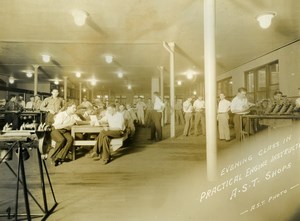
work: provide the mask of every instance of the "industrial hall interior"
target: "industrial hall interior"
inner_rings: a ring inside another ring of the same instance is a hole
[[[300,1],[292,0],[122,0],[62,0],[58,1],[14,0],[0,0],[0,221],[19,220],[80,221],[86,220],[125,221],[254,221],[300,221],[300,216],[300,61]]]

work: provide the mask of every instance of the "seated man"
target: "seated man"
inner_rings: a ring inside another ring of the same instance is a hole
[[[124,118],[126,129],[127,127],[130,131],[129,136],[132,137],[135,133],[135,129],[134,120],[131,115],[127,109],[124,108],[126,107],[122,104],[120,104],[119,107],[119,112],[122,113],[122,114]]]
[[[72,146],[73,142],[73,138],[70,133],[72,125],[76,124],[77,121],[81,121],[81,119],[75,114],[76,110],[76,106],[74,102],[68,102],[65,107],[66,109],[65,110],[58,113],[54,118],[53,128],[51,132],[51,138],[56,142],[55,146],[55,150],[51,157],[52,158],[52,162],[57,166],[64,162],[69,150]]]
[[[27,102],[25,108],[27,110],[31,110],[31,112],[34,108],[34,99],[35,99],[34,95],[31,95],[30,97],[30,101]]]
[[[104,165],[110,162],[111,158],[110,153],[110,142],[112,138],[119,138],[123,136],[124,134],[125,126],[124,119],[123,115],[119,112],[117,111],[116,106],[115,104],[109,104],[107,108],[107,110],[106,115],[99,121],[102,123],[107,123],[108,127],[99,133],[98,137],[96,139],[96,143],[94,147],[93,148],[93,152],[89,155],[91,158],[96,157],[100,155],[99,159],[100,158],[102,158],[102,162]]]

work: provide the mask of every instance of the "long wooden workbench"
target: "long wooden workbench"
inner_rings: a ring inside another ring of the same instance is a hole
[[[250,121],[256,119],[275,119],[273,120],[280,119],[285,119],[296,120],[300,120],[300,113],[298,112],[291,114],[284,114],[280,115],[280,114],[256,115],[247,114],[239,116],[241,117],[240,123],[241,121],[240,129],[241,127],[241,140],[244,140],[246,136],[247,136],[251,135],[249,133],[251,124]],[[249,128],[244,128],[243,125],[244,118],[247,121],[246,124],[248,127]]]
[[[72,157],[74,161],[76,158],[76,148],[79,146],[94,146],[96,142],[96,140],[83,140],[79,139],[76,137],[76,133],[82,133],[80,134],[87,133],[98,134],[106,127],[104,126],[100,126],[82,125],[73,125],[71,129],[71,135],[74,139],[72,150]],[[119,138],[113,138],[110,143],[111,149],[112,152],[117,150],[118,149],[123,146],[123,141],[127,139],[128,137],[128,133],[125,133],[123,137]]]

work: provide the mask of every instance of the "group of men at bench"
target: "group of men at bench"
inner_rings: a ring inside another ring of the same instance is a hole
[[[54,118],[53,128],[51,132],[51,139],[56,142],[55,147],[54,153],[52,154],[51,158],[55,166],[59,165],[64,162],[69,150],[71,149],[73,142],[73,138],[70,133],[71,127],[75,124],[82,120],[76,113],[76,106],[74,102],[67,102],[65,106],[66,109],[56,114]],[[123,136],[125,132],[125,121],[122,113],[118,112],[115,104],[109,104],[106,110],[106,115],[99,121],[109,124],[99,134],[96,139],[96,143],[93,148],[92,153],[89,155],[92,157],[97,157],[101,156],[102,162],[103,164],[107,164],[111,161],[110,150],[110,140],[113,138],[119,138]]]
[[[53,153],[51,156],[51,160],[56,167],[64,162],[73,144],[73,138],[70,132],[72,126],[82,121],[82,118],[76,113],[77,109],[75,102],[68,102],[65,104],[63,109],[61,109],[63,103],[62,99],[58,97],[58,92],[55,88],[52,92],[52,96],[45,99],[44,109],[47,113],[45,123],[52,126],[51,138],[55,143],[55,148]],[[126,113],[123,105],[119,105],[120,111],[115,104],[108,104],[106,108],[105,113],[100,120],[100,124],[108,124],[99,134],[96,139],[96,143],[88,156],[92,158],[98,157],[104,165],[111,161],[110,144],[111,139],[123,137],[125,133],[128,133],[128,129],[134,134],[134,119],[129,116],[127,111]],[[157,113],[153,114],[153,129],[151,129],[151,138],[158,137],[158,140],[161,140],[162,136],[161,124],[159,123],[161,119],[161,112],[165,106],[158,97],[158,93],[154,92],[155,98],[154,107]]]
[[[60,165],[66,160],[68,153],[71,148],[73,144],[73,138],[70,132],[73,125],[77,124],[83,120],[77,113],[77,108],[76,103],[72,101],[66,102],[63,106],[63,101],[58,95],[58,91],[54,89],[51,97],[47,98],[46,102],[45,107],[48,111],[45,122],[47,124],[52,126],[51,135],[51,139],[55,142],[55,146],[53,154],[51,156],[52,163],[56,166]],[[109,104],[107,107],[105,116],[99,121],[102,123],[106,123],[108,126],[103,129],[96,139],[97,140],[95,145],[93,148],[92,157],[101,156],[103,164],[107,164],[111,161],[110,150],[110,140],[113,138],[118,138],[124,135],[127,124],[124,119],[123,114],[117,111],[115,104]]]

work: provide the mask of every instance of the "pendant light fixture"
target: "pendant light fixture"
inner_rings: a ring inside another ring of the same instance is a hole
[[[256,19],[259,23],[259,24],[262,29],[266,29],[270,27],[272,20],[276,15],[276,13],[274,12],[267,12],[257,16]]]

